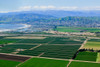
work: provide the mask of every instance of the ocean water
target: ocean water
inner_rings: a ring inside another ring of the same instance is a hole
[[[25,24],[0,24],[0,29],[1,33],[3,31],[11,31],[19,29],[26,28],[29,26]]]

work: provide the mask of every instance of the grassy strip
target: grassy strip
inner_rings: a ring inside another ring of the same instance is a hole
[[[96,62],[100,62],[100,53],[98,53]]]
[[[31,59],[25,62],[19,66],[17,67],[66,67],[68,63],[68,61],[58,60],[49,59],[39,58],[31,58]]]
[[[100,67],[100,63],[94,63],[82,62],[77,62],[73,61],[70,65],[69,67]]]
[[[16,67],[16,65],[17,65],[21,62],[7,60],[0,60],[0,67]]]
[[[24,45],[20,44],[16,45],[14,44],[12,45],[7,45],[3,47],[0,48],[0,52],[3,53],[7,53],[16,52],[16,49],[29,49],[36,46],[37,45]]]
[[[0,44],[3,44],[14,43],[21,40],[22,39],[2,39],[1,41],[0,39]]]
[[[100,50],[100,42],[94,42],[88,41],[83,48],[92,49],[96,50]]]
[[[79,52],[79,53],[75,59],[75,60],[79,60],[92,61],[96,61],[97,55],[97,53],[95,52]]]
[[[60,32],[82,32],[80,31],[89,32],[100,32],[100,29],[94,28],[90,28],[78,27],[69,27],[59,26],[55,29],[52,29]]]

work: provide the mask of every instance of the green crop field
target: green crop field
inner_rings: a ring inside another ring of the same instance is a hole
[[[91,39],[87,41],[94,42],[100,42],[100,39]]]
[[[45,53],[41,56],[45,57],[58,58],[64,58],[71,59],[74,55],[80,46],[81,45],[43,45],[33,50],[29,50],[21,51],[17,54],[28,55],[37,56],[42,53]]]
[[[75,60],[79,60],[90,61],[96,61],[97,57],[97,53],[95,52],[79,52],[75,59]]]
[[[69,44],[82,44],[85,39],[83,38],[84,39],[78,38],[74,39],[70,37],[71,38],[67,37],[48,37],[44,39],[24,39],[16,43],[28,43],[41,44],[66,44],[64,45]]]
[[[92,49],[96,50],[100,50],[100,39],[92,39],[88,41],[83,48]]]
[[[96,62],[100,62],[100,53],[98,53]]]
[[[17,67],[66,67],[68,63],[68,61],[60,60],[47,59],[41,58],[32,58],[30,59],[19,66]]]
[[[100,63],[95,63],[83,62],[75,62],[73,61],[70,65],[69,67],[100,67]]]
[[[53,37],[47,37],[49,38],[41,39],[23,39],[22,41],[16,42],[19,43],[31,43],[42,44],[47,43],[53,39]]]
[[[0,60],[0,67],[16,67],[16,65],[17,65],[21,62],[7,60]]]
[[[17,52],[14,50],[19,49],[29,49],[36,46],[37,45],[25,45],[19,44],[15,45],[17,44],[13,44],[11,45],[7,45],[3,47],[0,48],[0,52],[3,53],[8,53]]]
[[[81,32],[79,30],[75,30],[75,28],[67,27],[58,27],[55,29],[54,30],[61,32]]]
[[[14,43],[21,40],[22,39],[1,39],[0,42],[0,44],[3,44]]]
[[[55,37],[54,40],[49,43],[50,44],[82,44],[84,42],[80,39],[75,39],[69,38],[59,37]]]
[[[5,36],[0,36],[0,39],[3,39],[4,37]]]
[[[78,27],[74,28],[76,27],[68,27],[60,26],[55,29],[52,29],[60,32],[82,32],[80,31],[89,32],[100,32],[100,29],[96,28],[88,28]]]

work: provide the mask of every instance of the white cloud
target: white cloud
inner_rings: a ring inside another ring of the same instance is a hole
[[[74,7],[76,6],[72,7],[67,7],[69,6],[65,7],[58,7],[50,5],[48,6],[24,6],[19,8],[19,10],[74,10],[78,8],[79,7]]]
[[[47,5],[49,6],[23,6],[16,10],[8,11],[0,11],[0,13],[3,13],[14,12],[27,11],[40,10],[62,10],[71,11],[84,10],[89,10],[87,11],[94,10],[100,10],[100,6],[90,7],[84,7],[70,6],[63,6],[59,7],[51,5]]]
[[[32,6],[22,6],[24,7],[20,7],[19,10],[31,10],[32,8]]]
[[[50,5],[48,6],[24,6],[19,8],[20,11],[24,11],[33,10],[100,10],[100,6],[92,7],[83,7],[71,6],[63,6],[59,7]]]
[[[10,11],[0,11],[0,13],[8,13]]]
[[[57,7],[53,6],[22,6],[24,7],[20,7],[19,10],[44,10],[51,9],[55,9]]]
[[[68,7],[60,7],[57,9],[62,10],[75,10],[79,7],[73,6],[75,7],[70,7],[66,6]]]
[[[79,9],[81,10],[100,10],[100,6],[97,6],[93,7],[85,7]]]

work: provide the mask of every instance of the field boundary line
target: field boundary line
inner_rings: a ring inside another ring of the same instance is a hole
[[[45,43],[46,45],[54,41],[55,41],[55,37],[54,39],[50,41],[47,43]]]
[[[44,53],[44,52],[39,55],[37,56],[39,57],[43,55]]]
[[[97,55],[96,62],[100,62],[99,59],[99,54],[100,56],[99,52]]]
[[[24,45],[37,45],[32,43],[13,43],[17,45],[17,44],[24,44]],[[37,43],[38,44],[38,43]]]
[[[32,58],[30,58],[26,60],[25,61],[20,63],[17,65],[15,66],[17,67],[29,60]]]
[[[87,43],[88,39],[86,39],[83,43],[79,49],[79,50],[83,48],[86,43]]]
[[[13,43],[9,43],[6,45],[11,45],[21,41],[24,39],[20,39],[22,40],[19,40]]]
[[[6,53],[0,53],[0,54],[9,55],[16,56],[27,57],[35,57],[35,56],[23,55],[14,54]]]
[[[72,59],[68,61],[70,62],[67,64],[67,67],[69,67],[69,66],[73,60]]]
[[[65,59],[55,58],[43,57],[38,57],[40,58],[51,59],[58,60],[60,60],[71,61],[69,60],[74,61],[83,62],[94,63],[100,63],[100,62],[89,61],[79,60],[67,59]]]
[[[38,57],[41,58],[49,59],[60,60],[64,60],[67,61],[65,60],[69,61],[71,59],[65,59],[55,58],[43,57]]]
[[[83,62],[94,63],[100,63],[100,62],[89,61],[79,60],[74,60],[72,61]]]
[[[40,44],[36,46],[29,49],[30,50],[34,50],[34,49],[39,47],[43,44]]]

